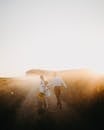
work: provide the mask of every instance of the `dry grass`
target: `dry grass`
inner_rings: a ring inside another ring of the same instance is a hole
[[[52,112],[47,112],[39,114],[38,112],[39,108],[37,100],[38,86],[40,84],[26,80],[17,79],[9,78],[0,78],[0,113],[1,129],[18,129],[20,130],[27,129],[31,130],[36,129],[57,129],[62,128],[60,129],[65,129],[67,128],[72,130],[75,129],[98,129],[102,126],[104,128],[103,124],[104,116],[103,112],[104,108],[104,83],[103,78],[101,78],[97,77],[97,78],[93,77],[93,75],[83,72],[79,73],[79,72],[75,73],[64,71],[66,72],[59,72],[60,76],[62,76],[66,83],[68,87],[67,90],[63,88],[62,97],[61,96],[63,103],[63,109],[62,111]],[[52,88],[52,94],[50,98],[49,99],[49,108],[51,111],[55,109],[56,103],[56,99]]]

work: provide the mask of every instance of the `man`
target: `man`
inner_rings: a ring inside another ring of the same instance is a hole
[[[55,76],[51,82],[46,86],[50,87],[48,86],[53,86],[54,87],[54,91],[57,101],[57,107],[60,109],[62,109],[62,104],[60,96],[61,96],[61,87],[63,87],[67,88],[67,87],[64,81],[59,77],[55,74]]]

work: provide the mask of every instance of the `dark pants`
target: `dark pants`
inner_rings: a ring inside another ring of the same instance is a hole
[[[54,92],[57,99],[57,107],[60,109],[62,109],[62,105],[60,95],[61,97],[61,86],[55,86],[54,88]]]

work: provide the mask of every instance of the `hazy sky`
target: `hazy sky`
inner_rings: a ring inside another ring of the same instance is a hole
[[[1,59],[0,66],[0,76],[9,74],[13,75],[22,73],[26,70],[33,68],[50,69],[65,69],[84,68],[88,68],[104,72],[104,63],[103,59],[104,53],[104,0],[0,0],[0,61]]]

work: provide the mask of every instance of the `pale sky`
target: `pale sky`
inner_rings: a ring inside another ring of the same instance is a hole
[[[103,59],[104,53],[104,0],[0,0],[0,61],[1,59],[0,66],[0,76],[5,75],[14,75],[23,73],[29,69],[66,69],[89,68],[100,72],[104,72],[104,63]]]

